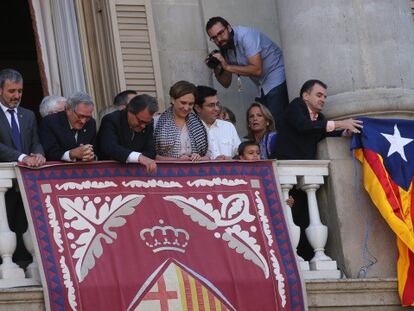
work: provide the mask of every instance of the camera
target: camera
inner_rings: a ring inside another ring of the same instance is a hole
[[[214,50],[208,55],[207,60],[207,62],[206,63],[209,68],[213,69],[217,68],[220,64],[220,61],[212,55],[221,52],[218,50]]]

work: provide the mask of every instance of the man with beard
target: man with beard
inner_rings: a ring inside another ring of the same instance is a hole
[[[264,34],[252,28],[237,26],[232,27],[223,17],[213,17],[206,23],[206,31],[211,41],[215,43],[220,50],[220,53],[215,53],[211,55],[218,60],[220,64],[214,68],[214,72],[217,79],[224,87],[228,88],[231,84],[232,78],[232,74],[249,77],[258,87],[258,95],[256,100],[265,105],[271,112],[276,122],[276,127],[278,128],[283,115],[284,110],[288,103],[288,97],[285,76],[283,57],[282,52],[279,47]]]
[[[26,165],[32,167],[38,167],[45,163],[44,153],[37,134],[36,118],[33,112],[19,106],[23,92],[23,79],[20,73],[12,69],[5,69],[0,71],[0,162],[21,162]],[[16,233],[16,250],[12,259],[23,266],[27,265],[31,259],[30,255],[26,250],[24,246],[22,237],[27,228],[27,222],[20,194],[16,186],[6,191],[5,198],[8,223],[11,230]]]
[[[0,162],[22,162],[27,165],[35,167],[42,165],[45,161],[43,154],[43,149],[39,141],[37,133],[36,119],[33,112],[19,106],[22,97],[23,89],[23,79],[20,73],[12,69],[5,69],[0,71],[0,100],[2,111],[0,114]]]

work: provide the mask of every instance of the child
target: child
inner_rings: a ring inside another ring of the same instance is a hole
[[[238,148],[238,155],[240,160],[260,160],[260,149],[259,144],[253,141],[245,141],[240,144]],[[290,197],[286,200],[286,203],[291,209],[294,204],[294,200],[292,196],[288,196]]]
[[[238,155],[240,160],[260,160],[260,149],[259,144],[253,141],[245,141],[240,144],[238,148]]]
[[[233,125],[236,125],[236,118],[234,113],[228,108],[224,106],[221,106],[221,107],[218,118],[233,123]]]

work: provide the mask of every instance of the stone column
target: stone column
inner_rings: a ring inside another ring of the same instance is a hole
[[[209,71],[203,61],[207,54],[206,35],[204,29],[204,20],[202,17],[202,10],[198,0],[172,0],[168,1],[160,0],[151,1],[154,18],[154,22],[161,69],[162,73],[162,79],[164,90],[165,107],[168,109],[170,101],[168,93],[172,84],[180,80],[186,80],[198,84],[211,85],[211,79]]]
[[[313,1],[300,0],[296,1],[276,0],[278,11],[281,41],[284,54],[288,88],[291,99],[299,95],[299,90],[304,81],[313,78],[320,79],[328,84],[328,99],[323,111],[329,120],[357,116],[390,117],[414,119],[414,74],[412,57],[414,53],[414,23],[409,1],[366,0],[362,1],[317,0]],[[328,187],[322,191],[325,193],[325,204],[320,204],[321,216],[330,230],[327,248],[339,262],[347,277],[357,277],[359,268],[368,264],[362,256],[366,231],[371,234],[368,243],[369,249],[379,261],[368,270],[367,277],[395,277],[395,245],[387,243],[392,237],[390,230],[378,216],[379,214],[367,198],[360,179],[354,177],[355,168],[360,171],[360,164],[354,165],[349,147],[350,139],[331,138],[323,141],[319,146],[318,158],[331,160]]]
[[[328,83],[328,101],[324,111],[327,117],[338,118],[359,115],[394,116],[414,119],[414,111],[412,107],[414,100],[414,74],[412,57],[414,53],[414,24],[409,1],[368,0],[362,1],[317,0],[313,1],[300,0],[296,1],[276,0],[278,9],[280,32],[286,67],[287,82],[291,98],[298,96],[299,90],[304,81],[314,77]]]

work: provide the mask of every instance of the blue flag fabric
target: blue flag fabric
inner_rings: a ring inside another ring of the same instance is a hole
[[[394,182],[407,191],[410,185],[414,175],[414,121],[397,119],[384,119],[360,118],[363,122],[364,127],[361,134],[354,135],[352,142],[351,149],[355,149],[362,148],[369,149],[381,155],[384,161],[384,165]]]

